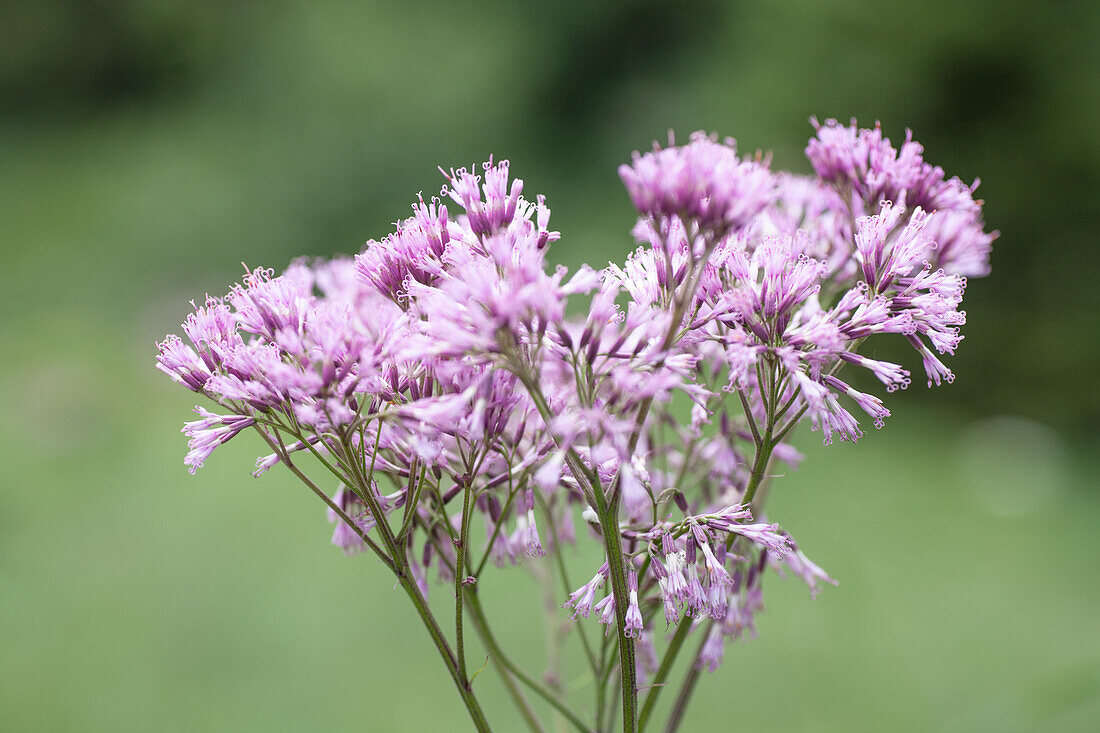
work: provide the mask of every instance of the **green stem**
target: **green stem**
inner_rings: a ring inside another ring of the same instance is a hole
[[[463,602],[466,584],[466,549],[470,516],[470,496],[473,491],[467,482],[463,489],[463,505],[458,539],[456,543],[455,582],[455,613],[456,647],[457,660],[460,673],[463,679],[467,679],[467,673],[464,646],[463,621]]]
[[[601,487],[593,484],[578,455],[570,448],[566,453],[566,462],[585,495],[594,501],[603,536],[615,605],[622,681],[623,725],[624,733],[636,733],[637,713],[637,701],[635,651],[634,639],[626,632],[626,613],[628,598],[625,564],[618,524],[618,503],[615,499],[609,502]],[[553,418],[546,400],[534,379],[524,370],[517,370],[517,374],[526,388],[547,426],[552,424]]]
[[[465,596],[472,623],[492,657],[502,665],[513,675],[546,701],[560,713],[582,733],[591,733],[591,729],[564,703],[556,692],[532,677],[510,659],[503,651],[491,631],[475,587]]]
[[[402,569],[398,575],[398,580],[412,601],[448,670],[477,730],[487,732],[491,730],[470,683],[460,671],[456,658],[450,648],[441,629],[435,619],[414,580]]]
[[[322,491],[299,469],[294,465],[279,439],[278,443],[257,427],[264,440],[277,452],[285,465],[332,509],[385,561],[411,600],[454,681],[460,695],[477,730],[488,733],[491,729],[469,683],[460,675],[454,654],[414,580],[409,575],[405,563],[398,564],[395,558],[389,557]],[[387,541],[387,547],[392,548],[392,541]]]
[[[496,522],[494,529],[487,541],[486,548],[476,569],[472,574],[476,578],[480,578],[483,570],[492,553],[492,548],[501,532],[504,525],[503,518],[508,515],[508,511],[514,499],[518,492],[511,487],[511,479],[509,479],[509,495],[500,513],[501,521]]]
[[[626,633],[626,616],[628,593],[625,564],[618,524],[618,481],[614,480],[610,489],[610,497],[605,497],[601,487],[593,486],[591,491],[604,539],[616,614],[619,648],[624,733],[636,733],[638,723],[635,648],[634,639]],[[687,305],[697,290],[703,266],[713,248],[714,241],[709,241],[705,256],[693,267],[686,284],[686,288],[674,298],[673,313],[661,350],[667,350],[675,343]],[[550,410],[536,383],[525,370],[521,370],[520,376],[546,423],[550,424]],[[653,400],[649,397],[640,404],[632,433],[629,439],[628,451],[633,452],[639,440]],[[583,465],[573,451],[569,451],[566,461],[583,490],[585,481]]]
[[[755,513],[756,508],[753,503],[764,477],[774,449],[789,435],[808,408],[805,404],[784,426],[775,428],[793,404],[796,393],[777,409],[776,403],[779,392],[773,367],[770,384],[773,398],[768,408],[768,419],[764,435],[760,436],[755,428],[749,405],[743,394],[739,394],[756,443],[756,451],[752,471],[741,502],[750,506]],[[714,622],[710,621],[703,630],[701,641],[692,659],[691,667],[679,692],[666,727],[666,733],[675,733],[681,721],[700,674],[698,661]],[[839,359],[830,370],[829,374],[836,374],[844,365]],[[671,646],[662,665],[675,654]],[[737,536],[730,536],[729,547],[733,547]],[[851,350],[856,351],[863,340],[859,340]],[[680,651],[677,645],[675,652]]]
[[[793,429],[801,418],[803,414],[807,411],[808,407],[803,406],[799,411],[789,422],[786,426],[779,430],[776,436],[776,443],[782,442]]]
[[[773,439],[772,428],[769,424],[757,449],[751,474],[742,498],[742,503],[750,506],[763,479],[773,451],[778,442]]]
[[[496,648],[498,653],[490,653],[489,657],[501,678],[506,690],[528,725],[534,733],[545,733],[543,726],[522,691],[517,685],[512,673],[508,669],[501,660],[503,654],[496,645],[494,639],[491,644],[486,638],[487,626],[483,617],[476,614],[471,608],[472,622],[476,632],[487,649]],[[439,554],[439,560],[454,572],[454,567],[442,552],[439,543],[436,539],[429,539]],[[470,594],[466,594],[466,601],[467,607],[471,605],[470,597],[477,591],[473,590]],[[480,613],[480,605],[476,608]]]
[[[623,723],[624,733],[634,733],[638,731],[637,689],[634,639],[626,634],[625,621],[628,596],[624,558],[618,524],[618,481],[616,478],[610,490],[610,501],[605,500],[601,491],[595,491],[596,508],[605,542],[612,590],[615,601],[619,643]],[[683,292],[676,295],[670,326],[661,347],[662,352],[675,343],[687,305],[694,296],[699,284],[700,275],[713,247],[713,241],[708,243],[706,254],[692,269]],[[628,450],[631,454],[636,447],[653,401],[650,397],[640,404],[628,445]]]
[[[737,393],[742,404],[745,416],[756,446],[760,446],[761,438],[752,413],[752,410],[742,389],[738,389]]]
[[[678,728],[700,675],[699,659],[714,623],[711,619],[702,630],[700,643],[692,658],[691,665],[678,694],[666,726],[666,733],[673,733]],[[764,477],[773,451],[780,440],[773,438],[772,431],[773,427],[769,421],[756,451],[752,470],[741,502],[751,506]],[[674,648],[670,647],[662,664],[662,668],[666,662],[671,666],[670,656],[674,660],[680,649],[680,644]],[[738,535],[731,535],[727,546],[732,548]]]
[[[411,532],[416,514],[416,509],[420,500],[425,481],[427,480],[427,472],[425,468],[421,473],[420,479],[416,485],[415,491],[411,492],[407,492],[406,501],[406,507],[402,524],[397,534],[397,540],[403,540]]]
[[[622,695],[623,727],[624,733],[637,733],[637,688],[634,638],[626,632],[626,613],[629,600],[625,563],[618,523],[617,503],[608,504],[601,491],[596,493],[598,515],[604,540],[615,607],[619,646],[620,672]]]
[[[676,342],[687,305],[694,297],[699,285],[701,275],[719,237],[708,239],[704,255],[693,266],[688,276],[685,290],[674,295],[673,312],[669,327],[661,346],[660,351],[666,351]],[[632,454],[638,442],[654,398],[650,397],[643,400],[639,407],[634,427],[628,443],[628,450]],[[660,359],[658,367],[662,366],[664,360]],[[614,487],[611,492],[614,496]]]
[[[397,566],[404,567],[408,565],[403,547],[399,547],[389,526],[388,520],[372,490],[370,480],[362,473],[358,464],[354,457],[350,442],[342,439],[341,443],[344,453],[345,462],[352,470],[352,474],[358,485],[359,491],[357,492],[364,501],[374,518],[383,543]]]
[[[392,571],[396,572],[396,566],[380,546],[360,528],[358,524],[292,462],[278,431],[274,440],[257,425],[256,430],[292,473],[317,495],[346,525],[353,529],[360,538]]]

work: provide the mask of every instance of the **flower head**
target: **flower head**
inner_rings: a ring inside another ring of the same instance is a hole
[[[189,472],[194,475],[198,469],[203,467],[205,461],[216,449],[256,422],[253,418],[239,415],[221,415],[213,413],[200,406],[196,406],[194,410],[202,419],[185,423],[181,431],[189,437],[189,450],[184,463],[189,466]]]
[[[620,166],[619,173],[636,209],[643,215],[656,219],[671,217],[697,221],[701,228],[721,236],[743,228],[774,199],[775,181],[766,166],[754,161],[743,161],[737,156],[735,143],[731,138],[721,142],[701,132],[696,132],[687,145],[655,149],[644,154],[635,153],[633,163]]]
[[[834,580],[805,556],[785,530],[763,518],[764,483],[803,459],[785,440],[801,419],[822,432],[824,441],[860,439],[867,421],[880,428],[891,414],[885,398],[849,374],[856,367],[873,375],[888,394],[911,384],[907,365],[879,359],[875,349],[888,336],[917,350],[930,386],[955,379],[946,363],[963,341],[966,278],[987,274],[993,233],[987,233],[974,189],[929,163],[910,133],[896,149],[880,131],[828,120],[806,148],[816,176],[772,174],[766,158],[741,159],[733,142],[695,133],[688,143],[638,154],[618,171],[640,216],[631,232],[637,248],[599,269],[553,267],[548,245],[558,239],[544,196],[528,199],[506,160],[443,172],[447,183],[437,198],[417,197],[412,214],[353,258],[293,261],[285,271],[250,269],[226,296],[195,303],[181,330],[157,344],[156,368],[219,406],[184,426],[189,442],[185,463],[193,474],[218,446],[253,427],[274,452],[257,460],[255,476],[282,463],[321,494],[307,470],[313,463],[338,476],[342,486],[328,501],[333,543],[349,554],[369,549],[397,568],[408,591],[426,595],[430,568],[459,595],[486,568],[538,562],[563,543],[594,541],[607,562],[563,603],[575,620],[592,616],[638,646],[639,673],[657,670],[648,622],[662,611],[667,625],[708,628],[697,663],[711,670],[721,663],[726,642],[755,634],[755,615],[763,609],[762,578],[767,568],[801,577],[812,591]],[[485,541],[470,537],[480,521]]]

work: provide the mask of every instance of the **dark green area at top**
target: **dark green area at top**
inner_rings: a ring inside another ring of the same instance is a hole
[[[970,321],[955,367],[957,385],[929,394],[916,387],[895,401],[932,400],[976,416],[1017,412],[1077,435],[1100,431],[1100,393],[1086,381],[1100,357],[1095,331],[1094,281],[1100,269],[1093,227],[1100,190],[1100,141],[1095,122],[1100,103],[1100,4],[936,1],[898,6],[833,1],[558,3],[249,3],[41,0],[0,4],[0,192],[5,200],[3,306],[37,334],[60,311],[114,323],[140,321],[124,334],[146,343],[179,320],[185,297],[223,291],[245,262],[282,268],[293,255],[353,252],[406,212],[417,191],[434,192],[441,181],[434,167],[473,163],[492,154],[510,159],[530,192],[547,192],[563,237],[555,258],[568,264],[620,259],[631,246],[627,231],[633,219],[614,167],[672,128],[681,139],[697,128],[737,136],[744,150],[772,150],[777,167],[809,170],[799,151],[810,134],[808,115],[879,121],[896,141],[912,126],[930,161],[967,180],[980,175],[988,225],[999,230],[992,279],[972,281],[965,304]],[[165,319],[141,319],[150,307]]]

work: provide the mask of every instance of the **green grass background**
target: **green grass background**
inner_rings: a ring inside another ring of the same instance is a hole
[[[153,369],[154,342],[184,318],[187,299],[224,291],[246,263],[282,267],[293,255],[353,252],[440,183],[435,167],[507,155],[532,193],[547,191],[563,239],[552,256],[570,265],[623,257],[632,216],[614,167],[666,130],[717,129],[799,171],[809,115],[880,119],[895,138],[910,124],[934,161],[967,179],[981,174],[990,225],[1001,230],[991,279],[971,282],[956,384],[931,392],[918,385],[890,401],[895,417],[857,446],[820,447],[818,435],[804,434],[805,466],[777,482],[768,509],[840,583],[811,602],[804,586],[771,580],[758,640],[729,647],[725,667],[702,682],[685,729],[868,731],[1092,731],[1100,729],[1098,413],[1094,227],[1098,180],[1096,4],[929,3],[888,12],[876,4],[795,2],[566,4],[41,2],[0,5],[0,519],[0,731],[457,730],[467,725],[456,693],[401,593],[367,557],[347,559],[328,544],[329,527],[315,498],[277,470],[257,481],[247,474],[261,446],[246,436],[216,454],[196,478],[184,471],[185,438],[177,432],[194,401]],[[520,569],[487,575],[482,588],[506,646],[535,671],[545,658],[538,586]],[[499,730],[519,729],[491,667],[475,683]],[[591,696],[575,663],[565,676],[583,706]],[[578,579],[599,561],[588,554],[573,560]],[[449,606],[448,588],[433,588],[433,599]]]
[[[81,400],[81,412],[100,423],[95,434],[81,434],[61,413],[43,414],[37,429],[4,435],[6,476],[18,490],[3,493],[0,541],[0,709],[7,730],[85,731],[464,730],[464,711],[411,608],[381,567],[365,556],[348,559],[327,544],[329,529],[317,499],[281,472],[253,480],[246,472],[258,446],[247,438],[219,452],[195,479],[181,468],[182,438],[173,431],[187,402],[143,368],[126,368],[132,404],[125,412],[105,398]],[[725,666],[700,685],[686,729],[965,731],[1091,731],[1100,719],[1100,641],[1096,633],[1098,496],[1084,489],[1097,469],[1095,460],[1039,449],[1027,423],[958,425],[949,415],[913,412],[855,446],[807,444],[807,465],[775,483],[769,513],[793,532],[807,552],[841,582],[812,601],[799,582],[770,579],[758,640],[729,646]],[[482,589],[505,644],[536,671],[545,659],[538,587],[522,570],[487,572]],[[501,731],[520,727],[490,667],[476,679],[476,688]],[[590,701],[574,654],[568,680],[582,706]],[[434,586],[431,597],[447,612],[451,589]],[[574,561],[577,578],[597,562],[592,555]],[[469,657],[475,669],[484,658],[476,643]]]

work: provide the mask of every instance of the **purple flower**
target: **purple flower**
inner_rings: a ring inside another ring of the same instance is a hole
[[[264,337],[268,341],[284,347],[290,353],[297,353],[301,348],[299,338],[301,329],[305,321],[312,297],[307,283],[287,277],[273,277],[273,270],[259,268],[247,273],[241,283],[234,286],[227,297],[235,312],[235,316],[241,330]]]
[[[679,616],[680,609],[679,595],[669,590],[669,575],[666,567],[657,556],[653,556],[651,560],[651,569],[658,582],[661,593],[666,624],[670,625],[676,622]]]
[[[929,256],[934,267],[941,267],[950,273],[966,276],[981,277],[988,275],[991,269],[989,262],[993,241],[999,236],[999,232],[988,233],[984,231],[984,225],[978,212],[965,210],[942,210],[934,212],[926,227],[926,233],[935,246]]]
[[[640,636],[643,629],[643,620],[640,612],[638,598],[638,585],[636,573],[633,568],[628,568],[627,575],[628,599],[628,604],[625,616],[625,634],[632,637],[636,636]]]
[[[497,530],[501,520],[499,513],[499,507],[495,507],[496,512],[491,511],[485,522],[485,528],[487,539],[490,543],[485,550],[496,567],[504,567],[507,563],[516,561],[516,554],[508,537],[501,527]]]
[[[653,151],[643,154],[635,153],[632,164],[620,166],[619,173],[636,209],[644,216],[655,218],[678,217],[697,221],[700,227],[719,236],[741,229],[775,199],[775,180],[765,166],[755,162],[739,160],[734,140],[727,139],[721,143],[701,132],[696,132],[687,145],[662,149],[656,146]]]
[[[816,176],[772,174],[764,158],[741,160],[733,143],[697,133],[685,144],[638,154],[618,171],[640,216],[631,232],[638,248],[599,270],[584,265],[571,273],[548,262],[548,245],[558,239],[543,195],[527,200],[507,161],[485,163],[480,172],[450,169],[441,197],[414,202],[411,215],[352,259],[296,260],[282,273],[253,269],[225,296],[194,304],[181,332],[157,344],[157,369],[220,407],[185,425],[191,473],[219,446],[254,424],[280,449],[257,460],[254,475],[261,475],[290,453],[307,450],[348,483],[334,495],[332,542],[350,554],[367,548],[362,535],[400,507],[405,533],[381,543],[426,595],[428,570],[453,583],[461,542],[471,563],[513,564],[546,556],[547,544],[576,541],[573,513],[581,512],[580,540],[623,543],[627,592],[615,601],[608,562],[564,603],[574,620],[592,615],[637,641],[642,672],[657,667],[645,618],[661,606],[667,624],[715,621],[698,660],[708,670],[721,664],[726,641],[755,633],[755,614],[764,607],[760,578],[767,566],[802,577],[813,593],[833,579],[810,561],[778,525],[753,519],[767,493],[748,494],[782,462],[794,467],[803,458],[783,440],[802,416],[829,442],[861,438],[860,411],[878,428],[891,413],[881,397],[852,387],[861,382],[840,370],[865,369],[891,393],[912,381],[905,366],[873,357],[881,336],[903,337],[920,355],[930,386],[955,378],[944,361],[963,341],[965,278],[987,274],[992,243],[973,189],[928,163],[910,134],[896,149],[881,131],[827,121],[806,148]],[[480,552],[466,532],[466,509],[480,516],[488,538]]]
[[[892,205],[884,204],[880,215],[859,218],[855,238],[857,250],[862,260],[863,278],[876,294],[883,292],[899,277],[909,275],[920,262],[931,244],[922,234],[928,217],[919,207],[912,212],[908,221],[896,236],[891,237],[906,209],[903,204]]]
[[[732,595],[730,599],[727,613],[721,624],[722,634],[728,638],[738,639],[747,633],[751,637],[756,637],[755,618],[756,614],[764,609],[763,595],[759,584],[747,584],[740,592]]]
[[[695,563],[693,562],[688,565],[686,572],[687,578],[687,585],[682,599],[687,615],[693,616],[706,615],[710,607],[707,593],[700,581]]]
[[[907,338],[911,345],[921,354],[925,370],[928,376],[928,386],[931,387],[934,383],[937,387],[943,382],[953,383],[955,377],[952,371],[948,368],[915,336],[908,336]]]
[[[821,180],[853,194],[849,210],[853,216],[873,211],[883,202],[905,202],[907,206],[935,213],[928,228],[929,241],[937,243],[928,250],[927,258],[936,250],[935,265],[957,274],[979,276],[988,274],[990,247],[998,233],[985,233],[981,215],[981,202],[972,197],[979,181],[968,186],[957,178],[947,179],[942,168],[923,161],[923,149],[908,130],[901,149],[895,150],[876,124],[875,129],[859,129],[854,119],[847,128],[832,120],[827,120],[823,126],[812,120],[818,134],[807,145],[806,154]]]
[[[599,622],[608,627],[605,633],[609,633],[616,622],[616,607],[613,593],[609,593],[603,598],[597,602],[593,609],[597,613]]]
[[[787,537],[779,531],[778,525],[763,523],[744,524],[730,525],[727,531],[731,533],[740,535],[771,553],[781,557],[786,555],[790,548]]]
[[[705,642],[696,661],[697,666],[702,669],[712,672],[716,671],[721,665],[724,660],[724,639],[720,626],[715,626],[709,632]]]
[[[564,454],[560,451],[555,451],[542,465],[534,474],[533,480],[543,493],[549,494],[554,492],[560,485],[562,478],[562,470],[564,463]]]
[[[669,535],[665,534],[662,539],[664,558],[664,568],[666,568],[667,576],[662,586],[670,600],[681,601],[686,600],[688,593],[688,584],[684,573],[686,566],[686,551],[676,549]]]
[[[789,569],[809,586],[812,596],[815,598],[820,589],[818,584],[822,582],[837,585],[837,581],[832,578],[821,568],[811,561],[796,547],[793,551],[781,557],[769,554],[768,559],[773,568],[781,573],[783,568]]]
[[[608,568],[606,562],[591,580],[583,586],[572,593],[563,607],[574,609],[573,617],[574,619],[579,615],[584,618],[588,618],[593,609],[593,604],[596,590],[605,584],[608,574]]]
[[[511,540],[512,546],[521,547],[526,555],[530,557],[542,557],[546,554],[539,537],[535,519],[533,491],[529,490],[525,493],[526,497],[524,503],[527,509],[516,516],[516,528]]]
[[[732,585],[732,579],[722,563],[717,558],[708,541],[706,534],[698,524],[692,523],[691,528],[692,535],[697,546],[703,555],[708,587],[727,587]]]
[[[886,385],[888,391],[892,392],[899,388],[904,389],[910,385],[909,371],[893,363],[872,359],[850,352],[842,352],[839,356],[843,360],[867,369]]]
[[[509,161],[503,160],[494,165],[491,159],[483,165],[485,184],[480,186],[481,178],[463,168],[444,173],[450,187],[443,192],[464,208],[467,225],[474,234],[481,236],[493,233],[508,227],[514,219],[523,188],[523,180],[514,179],[509,187],[508,181]]]
[[[895,200],[905,194],[911,204],[929,210],[978,208],[971,195],[978,182],[968,187],[956,178],[946,179],[942,169],[924,162],[922,145],[912,140],[912,131],[907,131],[905,142],[896,150],[877,124],[874,129],[859,129],[854,119],[848,127],[841,127],[836,120],[830,119],[823,126],[812,119],[818,135],[807,144],[806,154],[820,178],[830,183],[848,185],[866,204],[874,205],[883,200]]]
[[[185,344],[178,336],[170,335],[158,343],[157,368],[166,374],[178,383],[195,392],[202,392],[207,381],[212,375],[208,368],[193,348]]]
[[[837,391],[845,394],[854,400],[866,413],[872,417],[877,428],[881,428],[884,423],[884,419],[890,415],[890,411],[886,409],[880,399],[871,395],[857,391],[838,378],[826,374],[822,379],[825,384]]]
[[[421,200],[414,208],[414,216],[400,223],[396,231],[380,241],[368,241],[365,250],[356,257],[356,269],[360,278],[400,306],[405,306],[409,281],[431,284],[444,272],[443,258],[450,241],[447,207],[433,201],[428,205]]]
[[[193,409],[202,419],[185,423],[181,431],[189,437],[189,451],[184,461],[193,476],[198,469],[203,467],[205,461],[217,447],[227,442],[242,431],[255,423],[254,418],[238,415],[221,415],[210,412],[199,405]]]
[[[331,543],[343,550],[346,555],[352,555],[362,551],[366,546],[361,536],[351,527],[332,509],[327,509],[327,516],[328,522],[334,524],[334,528]],[[366,512],[366,506],[358,496],[351,490],[341,485],[333,497],[333,502],[358,525],[359,529],[365,532],[369,527],[366,521],[360,517]]]
[[[257,478],[262,475],[281,460],[280,456],[276,453],[272,453],[258,458],[252,475]],[[320,442],[320,436],[310,436],[306,441],[297,441],[285,446],[286,453],[291,453],[300,451],[306,449],[307,445],[315,445]],[[326,450],[322,444],[318,449],[319,451]]]
[[[187,317],[182,325],[182,329],[195,346],[208,369],[213,370],[220,368],[225,354],[244,344],[238,332],[238,321],[228,306],[219,299],[208,297],[204,307],[197,307]]]

